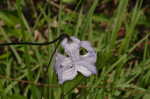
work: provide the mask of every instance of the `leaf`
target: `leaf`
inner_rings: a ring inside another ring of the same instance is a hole
[[[80,84],[78,83],[82,83],[80,82],[85,80],[82,79],[86,79],[82,76],[80,75],[76,77],[76,79],[69,81],[65,83],[64,84],[63,88],[64,90],[64,94],[68,94],[69,93],[75,88]]]
[[[2,19],[6,25],[7,24],[9,26],[13,26],[19,23],[20,23],[20,21],[18,17],[14,14],[16,12],[8,11],[0,11],[0,19]]]
[[[32,99],[41,99],[41,93],[37,87],[33,85],[31,85],[30,90],[31,88],[32,95]]]
[[[145,94],[143,97],[143,99],[149,99],[150,95],[150,94]]]
[[[15,95],[10,96],[9,95],[7,99],[28,99],[24,96],[22,96],[18,94],[13,94]]]
[[[62,0],[62,2],[67,3],[75,3],[76,0]]]

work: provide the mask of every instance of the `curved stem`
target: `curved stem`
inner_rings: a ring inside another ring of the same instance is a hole
[[[22,42],[14,43],[16,42],[6,43],[0,43],[0,46],[4,46],[15,45],[48,45],[54,43],[59,40],[64,40],[62,39],[66,38],[70,40],[69,36],[67,34],[63,34],[59,36],[59,37],[52,41],[48,42],[41,43],[31,42]]]

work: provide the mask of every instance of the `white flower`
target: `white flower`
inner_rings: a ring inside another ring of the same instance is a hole
[[[58,75],[59,83],[61,83],[61,84],[66,81],[68,80],[72,80],[78,73],[79,72],[85,76],[87,77],[91,75],[91,74],[95,74],[97,73],[95,65],[96,59],[96,54],[94,50],[88,41],[81,41],[78,39],[74,37],[71,37],[71,40],[73,41],[68,41],[68,39],[64,39],[61,44],[64,49],[65,49],[65,53],[68,54],[69,57],[63,55],[59,53],[56,53],[55,58],[55,63],[54,67]],[[85,48],[87,51],[88,52],[84,55],[80,55],[80,47]]]

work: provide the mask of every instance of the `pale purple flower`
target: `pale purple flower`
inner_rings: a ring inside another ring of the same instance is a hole
[[[96,59],[96,54],[90,43],[87,41],[81,41],[78,39],[74,37],[71,37],[71,40],[73,41],[68,41],[68,39],[64,39],[61,44],[62,46],[65,50],[65,52],[69,57],[63,55],[59,53],[56,53],[55,56],[55,63],[54,67],[57,73],[59,82],[59,83],[63,84],[62,83],[68,80],[70,80],[74,79],[74,78],[78,73],[79,72],[85,76],[87,77],[91,75],[91,74],[95,74],[97,73],[95,65]],[[80,49],[81,47],[86,49],[87,51],[88,52],[84,55],[80,55]]]

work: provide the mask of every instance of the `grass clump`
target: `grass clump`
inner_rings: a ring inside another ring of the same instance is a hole
[[[53,62],[49,67],[47,73],[45,69],[49,61],[49,57],[52,53],[56,45],[46,46],[24,46],[20,45],[7,47],[0,46],[0,98],[5,99],[43,99],[59,99],[63,98],[68,99],[74,98],[81,99],[106,99],[104,98],[113,99],[127,98],[140,99],[145,99],[150,96],[150,85],[149,87],[150,79],[150,25],[149,21],[150,13],[150,6],[147,0],[117,0],[119,1],[111,0],[88,0],[86,1],[78,0],[78,2],[66,3],[55,0],[48,1],[44,0],[43,1],[27,0],[18,0],[14,1],[6,0],[0,0],[0,43],[7,42],[19,42],[23,41],[42,42],[51,41],[63,33],[75,36],[81,39],[90,41],[94,47],[97,53],[97,59],[96,66],[99,74],[86,78],[79,74],[74,80],[68,81],[62,85],[58,85],[57,76],[53,68]]]

